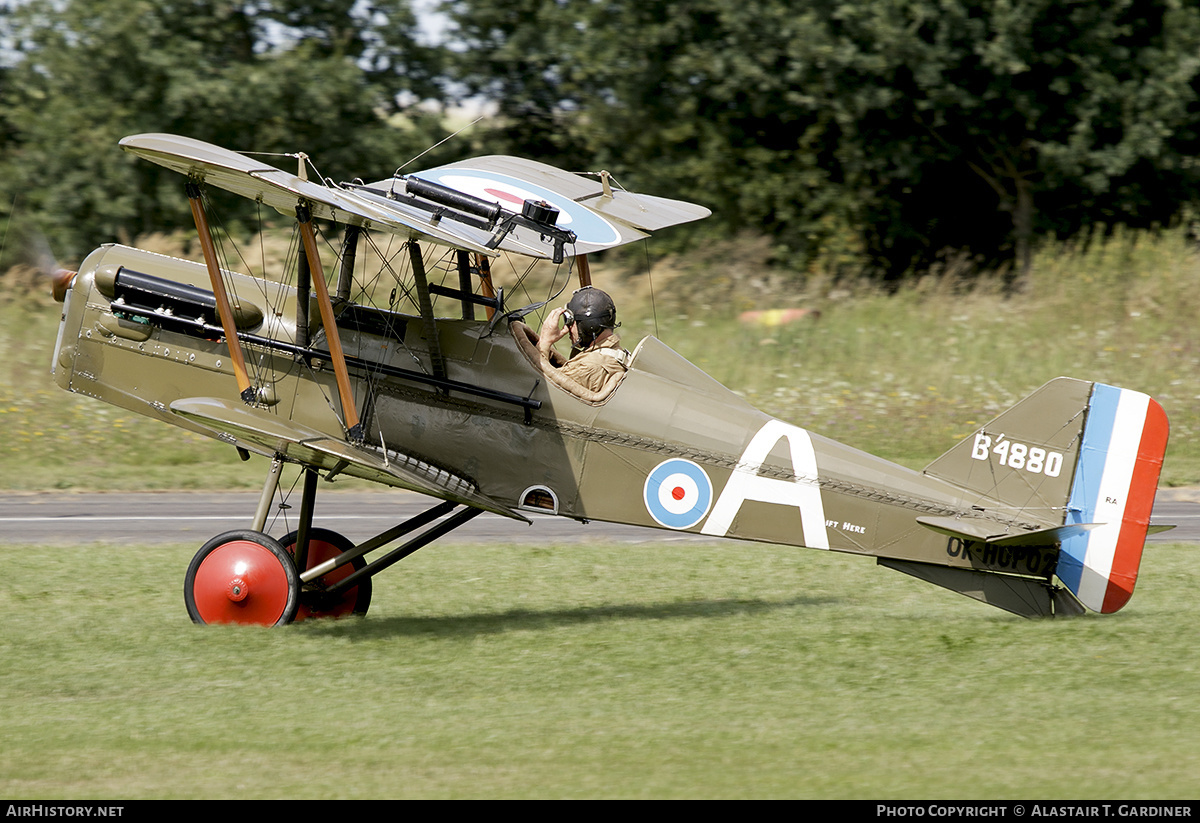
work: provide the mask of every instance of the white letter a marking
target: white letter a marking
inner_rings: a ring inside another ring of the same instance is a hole
[[[755,435],[745,449],[739,465],[732,473],[703,528],[702,533],[717,536],[725,536],[745,501],[749,500],[797,507],[801,514],[805,546],[810,548],[829,549],[814,450],[807,430],[776,420],[769,420]],[[790,481],[758,476],[758,471],[775,445],[783,438],[788,439],[793,471],[797,479]]]

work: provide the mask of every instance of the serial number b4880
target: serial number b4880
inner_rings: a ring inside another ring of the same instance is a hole
[[[1059,477],[1065,460],[1061,453],[1007,439],[1003,434],[998,435],[994,442],[990,435],[980,432],[975,435],[972,457],[977,460],[987,460],[994,456],[998,459],[999,465],[1049,477]]]

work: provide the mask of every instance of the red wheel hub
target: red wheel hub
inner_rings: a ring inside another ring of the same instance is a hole
[[[227,590],[227,594],[230,600],[234,602],[239,602],[245,599],[249,593],[247,583],[240,577],[235,577],[230,582]]]
[[[248,540],[233,540],[213,548],[201,561],[195,572],[192,589],[196,610],[204,623],[229,623],[275,625],[284,614],[293,596],[287,572],[274,552],[267,547]]]

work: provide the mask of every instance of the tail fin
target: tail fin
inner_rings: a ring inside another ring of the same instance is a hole
[[[1133,593],[1170,427],[1162,407],[1144,393],[1062,377],[1049,382],[929,465],[925,472],[977,494],[981,505],[1014,509],[1031,520],[1048,524],[1040,534],[1061,546],[1055,574],[1085,607],[1100,613],[1119,611]]]

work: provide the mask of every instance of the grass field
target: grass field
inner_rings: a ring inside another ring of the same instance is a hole
[[[677,798],[1144,799],[1195,798],[1200,764],[1200,671],[1195,640],[1200,608],[1194,595],[1195,546],[1151,545],[1132,604],[1115,617],[1026,622],[855,558],[757,545],[671,547],[649,544],[587,547],[439,546],[419,553],[377,580],[371,612],[363,619],[301,623],[279,629],[192,626],[183,609],[180,580],[194,547],[64,546],[4,552],[0,580],[0,694],[0,796],[8,798]]]

